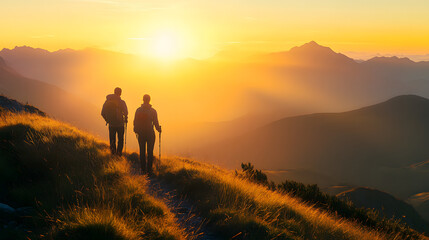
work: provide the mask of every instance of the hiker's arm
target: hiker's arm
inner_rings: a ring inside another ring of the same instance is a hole
[[[136,134],[137,133],[136,130],[135,125],[136,127],[136,120],[138,109],[135,114],[135,117],[133,123],[133,130]]]
[[[105,116],[105,104],[104,102],[102,109],[101,114],[106,123],[107,126],[107,123],[108,125],[107,120]]]
[[[162,131],[158,121],[158,118],[156,110],[153,111],[154,113],[153,123],[157,131],[160,132]]]

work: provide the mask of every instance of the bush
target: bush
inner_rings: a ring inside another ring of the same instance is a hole
[[[265,174],[260,170],[255,170],[253,165],[250,163],[244,164],[246,163],[241,163],[242,171],[242,173],[235,171],[235,175],[240,177],[245,178],[253,182],[267,186],[269,189],[274,190],[276,189],[276,186],[274,182],[270,181],[269,182],[266,174]]]

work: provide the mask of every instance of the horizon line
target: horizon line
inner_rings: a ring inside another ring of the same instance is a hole
[[[303,44],[294,46],[287,50],[273,51],[260,52],[244,51],[226,50],[224,49],[220,50],[208,57],[200,58],[190,56],[175,59],[178,60],[176,61],[189,59],[200,60],[209,60],[213,58],[218,54],[224,52],[241,53],[245,52],[249,53],[253,53],[248,56],[255,56],[259,55],[268,54],[288,52],[292,49],[297,47],[301,47],[308,44],[314,43],[322,47],[327,47],[337,54],[342,54],[351,59],[357,62],[367,61],[374,58],[390,58],[407,59],[415,63],[424,62],[429,62],[429,53],[415,54],[407,54],[398,52],[396,53],[387,53],[383,54],[378,52],[362,52],[350,51],[340,52],[334,51],[330,46],[322,45],[313,40],[312,40]],[[0,52],[5,50],[12,51],[18,48],[30,48],[36,50],[41,50],[45,51],[49,53],[55,53],[67,50],[75,51],[79,51],[90,50],[92,49],[121,54],[137,56],[138,57],[146,57],[153,58],[148,55],[145,55],[137,53],[133,53],[125,51],[121,51],[95,46],[89,46],[81,48],[60,48],[56,50],[50,50],[43,48],[39,47],[35,47],[27,45],[17,45],[12,48],[5,47],[1,48]],[[354,54],[359,55],[367,55],[363,58],[349,56]],[[416,60],[416,58],[421,58],[420,60]],[[238,41],[233,43],[239,43]]]

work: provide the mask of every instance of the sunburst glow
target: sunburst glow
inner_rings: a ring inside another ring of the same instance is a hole
[[[158,58],[167,60],[170,59],[178,58],[182,47],[183,43],[181,43],[181,39],[179,38],[178,34],[175,33],[170,31],[164,31],[166,32],[161,32],[156,35],[153,39],[152,46],[153,55]]]

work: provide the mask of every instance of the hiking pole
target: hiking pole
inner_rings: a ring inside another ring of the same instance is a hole
[[[124,153],[126,153],[126,144],[127,140],[126,142],[127,138],[127,122],[125,122],[125,136],[124,143],[125,147],[124,145],[125,150]]]
[[[159,166],[161,159],[161,132],[159,132],[159,158],[158,162],[159,160],[158,166]]]

